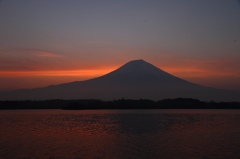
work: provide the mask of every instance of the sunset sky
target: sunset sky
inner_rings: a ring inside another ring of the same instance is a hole
[[[100,76],[109,72],[132,60],[142,59],[177,77],[205,86],[217,88],[240,90],[240,1],[236,0],[115,0],[0,0],[0,91],[11,90],[23,88],[33,88],[75,81],[80,81]]]

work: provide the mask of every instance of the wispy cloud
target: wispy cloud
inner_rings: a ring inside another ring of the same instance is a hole
[[[239,59],[233,59],[229,58],[221,59],[194,59],[188,58],[190,59],[181,59],[175,60],[174,64],[170,66],[171,65],[166,65],[162,67],[164,70],[177,76],[184,77],[198,77],[223,76],[227,76],[240,77],[240,68]]]
[[[4,71],[22,71],[27,70],[25,71],[34,70],[38,70],[55,69],[67,67],[68,66],[60,65],[60,63],[64,63],[66,61],[64,58],[60,58],[63,56],[59,54],[43,50],[31,49],[18,48],[4,47],[0,47],[0,70]],[[48,60],[45,59],[48,58]]]
[[[140,48],[127,51],[122,56],[126,59],[130,57],[133,58],[138,58],[143,59],[153,64],[163,70],[181,78],[198,77],[205,78],[215,76],[221,77],[225,76],[240,77],[240,57],[227,56],[227,57],[222,56],[222,57],[218,56],[207,57],[201,56],[203,57],[196,57],[189,55],[188,56],[180,53],[170,52],[172,51],[164,51],[151,49]],[[129,52],[129,56],[126,54]],[[149,56],[149,53],[151,53],[151,56]]]
[[[55,53],[54,53],[46,51],[38,50],[28,50],[34,53],[31,53],[35,56],[42,57],[60,57],[63,56]]]
[[[95,77],[103,75],[108,73],[114,70],[114,68],[104,68],[106,69],[101,68],[99,69],[90,69],[72,70],[47,70],[29,71],[0,71],[0,77],[16,77],[33,76],[76,76],[91,77]]]
[[[2,57],[3,55],[7,56],[5,55],[10,56],[10,55],[19,56],[37,56],[42,57],[40,56],[45,57],[59,57],[63,56],[57,53],[51,52],[50,51],[34,49],[22,48],[5,47],[0,47],[0,52]]]

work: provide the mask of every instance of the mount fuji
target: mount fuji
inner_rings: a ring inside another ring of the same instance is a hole
[[[168,98],[192,98],[207,101],[213,100],[218,102],[222,101],[226,102],[233,101],[240,101],[240,92],[237,91],[218,89],[206,87],[183,80],[164,71],[143,60],[135,60],[127,63],[116,70],[100,77],[84,81],[79,81],[57,85],[52,85],[47,87],[32,89],[24,89],[0,92],[0,100],[36,100],[59,99],[93,99],[110,100],[123,98],[130,99],[141,99],[160,100]]]

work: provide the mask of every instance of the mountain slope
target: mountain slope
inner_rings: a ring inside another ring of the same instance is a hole
[[[110,100],[122,98],[137,99],[143,98],[146,99],[159,100],[167,98],[176,98],[180,97],[187,98],[194,98],[206,101],[214,100],[217,101],[240,101],[240,92],[236,91],[216,89],[204,87],[184,80],[167,73],[149,63],[142,60],[135,60],[129,62],[116,70],[105,75],[100,77],[88,80],[62,84],[54,86],[50,86],[42,88],[31,89],[10,91],[8,92],[0,92],[0,100],[33,100],[56,99],[95,99]]]

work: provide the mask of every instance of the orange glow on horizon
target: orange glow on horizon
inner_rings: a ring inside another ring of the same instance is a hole
[[[239,72],[234,72],[227,71],[229,72],[217,70],[206,69],[198,68],[189,68],[183,67],[185,68],[179,67],[161,67],[162,69],[163,70],[169,73],[177,76],[186,77],[206,77],[214,75],[215,76],[227,76],[240,77],[240,76]]]
[[[111,72],[117,69],[119,67],[112,67],[110,68],[92,69],[72,70],[50,70],[30,71],[0,71],[0,77],[15,77],[34,76],[80,76],[95,77],[103,75]],[[227,76],[240,77],[239,73],[237,72],[223,72],[216,70],[206,69],[200,68],[196,68],[176,67],[157,67],[159,68],[166,72],[176,76],[183,77],[206,77],[210,75],[219,76]]]
[[[0,71],[0,76],[3,77],[13,77],[30,76],[98,76],[106,74],[114,70],[115,68],[111,68],[106,69],[101,69],[77,70],[62,70],[40,71]]]

